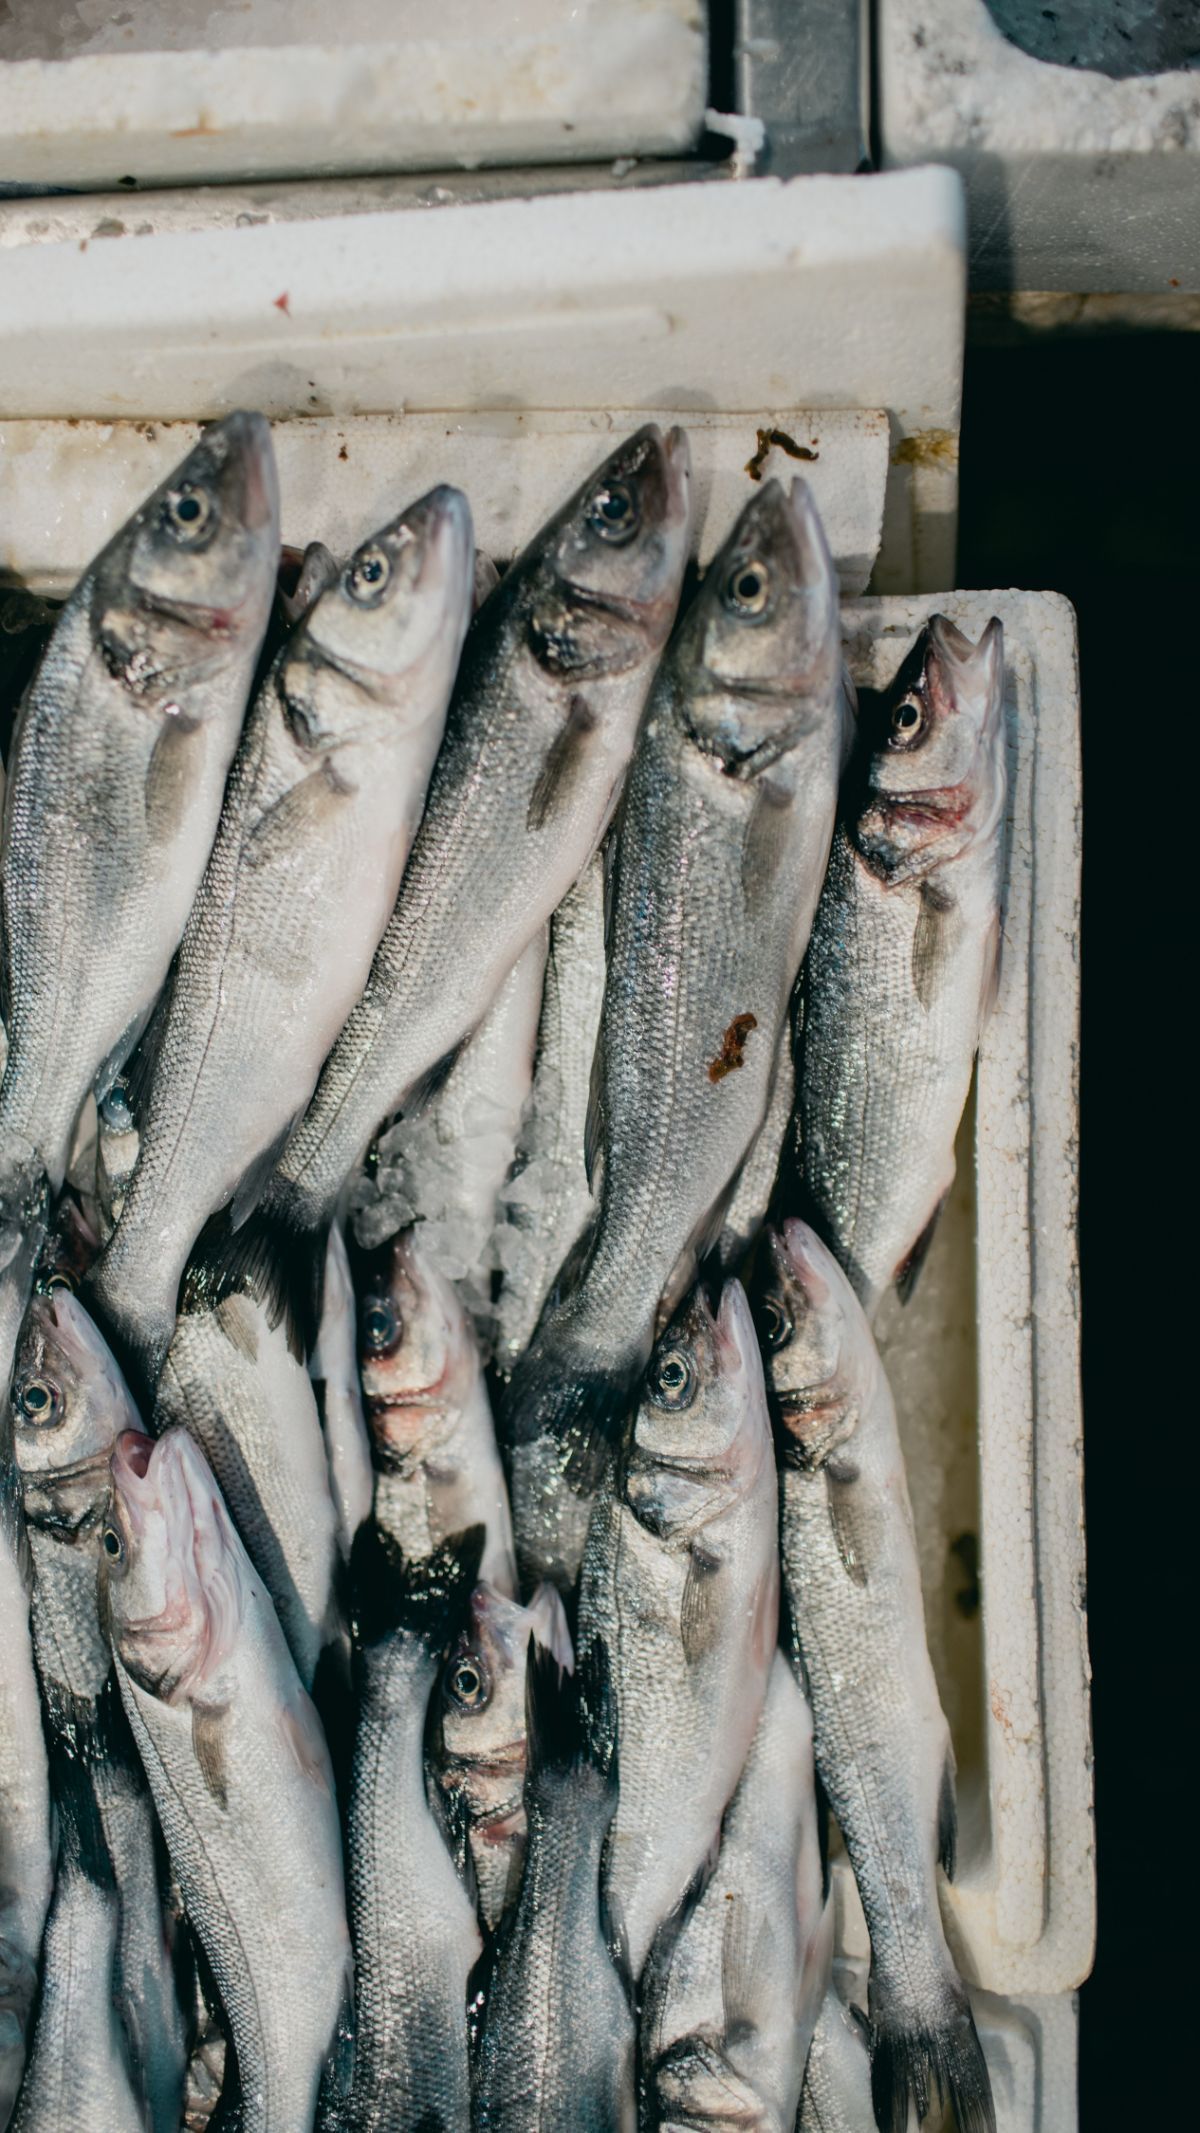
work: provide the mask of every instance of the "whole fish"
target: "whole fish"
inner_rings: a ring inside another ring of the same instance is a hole
[[[0,2129],[7,2128],[24,2067],[31,2012],[37,1988],[39,1950],[51,1891],[50,1811],[45,1744],[29,1626],[30,1556],[14,1462],[7,1400],[0,1408]]]
[[[660,1307],[669,1316],[716,1237],[730,1190],[766,1115],[788,1000],[805,950],[832,835],[843,721],[837,582],[811,493],[797,480],[790,496],[770,481],[746,505],[677,630],[658,674],[626,789],[619,830],[607,983],[597,1052],[593,1141],[600,1151],[599,1206],[586,1263],[576,1284],[550,1304],[512,1381],[509,1405],[515,1502],[526,1494],[527,1447],[549,1435],[562,1445],[572,1486],[592,1484],[652,1345]],[[531,1556],[526,1574],[548,1574],[548,1565]]]
[[[175,1332],[160,1376],[154,1426],[186,1428],[204,1453],[255,1570],[271,1597],[300,1681],[311,1690],[322,1651],[341,1635],[335,1589],[339,1556],[337,1523],[319,1414],[283,1272],[259,1226],[253,1220],[235,1235],[196,1255],[187,1273]]]
[[[567,2127],[586,2133],[634,2133],[634,2031],[630,1980],[615,1966],[600,1888],[602,1856],[613,1823],[618,1791],[618,1727],[602,1641],[596,1640],[575,1678],[563,1675],[552,1653],[532,1644],[526,1678],[529,1767],[525,1788],[528,1846],[519,1896],[501,1924],[486,1985],[476,2067],[474,2125],[483,2133],[556,2133]]]
[[[719,1857],[712,1878],[681,1929],[671,1920],[653,1949],[643,1984],[640,2049],[649,2101],[647,2124],[652,2129],[687,2125],[728,2133],[794,2133],[806,2061],[829,1971],[831,1936],[823,1905],[821,1850],[812,1751],[812,1720],[805,1696],[782,1653],[776,1653],[750,1755],[724,1819]]]
[[[374,1484],[370,1440],[366,1425],[357,1357],[357,1305],[347,1251],[340,1226],[331,1224],[327,1245],[321,1311],[316,1343],[308,1364],[323,1429],[339,1548],[348,1563],[357,1531],[371,1513]]]
[[[613,810],[658,656],[670,630],[686,561],[691,521],[689,457],[685,435],[649,425],[618,447],[511,566],[472,621],[423,820],[397,905],[379,947],[366,989],[325,1065],[313,1102],[280,1159],[271,1199],[281,1214],[302,1230],[327,1221],[346,1178],[381,1120],[400,1106],[412,1108],[428,1078],[477,1026],[509,971],[586,865]]]
[[[257,694],[233,768],[215,845],[182,941],[169,988],[145,1049],[148,1091],[139,1121],[140,1147],[116,1230],[90,1277],[89,1291],[152,1387],[174,1327],[178,1289],[187,1257],[207,1216],[232,1201],[235,1228],[253,1205],[282,1139],[310,1097],[324,1058],[361,990],[398,888],[440,737],[468,613],[472,551],[469,507],[459,491],[439,487],[370,537],[303,614]]]
[[[904,2133],[911,2099],[923,2119],[935,2093],[953,2104],[960,2133],[995,2133],[987,2071],[965,1992],[945,1940],[938,1902],[937,1866],[953,1873],[955,1848],[954,1756],[927,1650],[912,1517],[891,1395],[861,1306],[835,1259],[803,1222],[787,1221],[781,1235],[767,1232],[755,1302],[780,1426],[782,1561],[795,1662],[807,1683],[813,1707],[816,1767],[850,1854],[871,1938],[870,2010],[874,2109],[883,2133]]]
[[[349,1947],[344,1904],[341,1841],[328,1752],[313,1708],[300,1683],[269,1600],[233,1527],[202,1453],[187,1432],[173,1427],[154,1443],[124,1432],[112,1458],[113,1502],[103,1538],[106,1602],[123,1696],[190,1921],[202,1944],[225,2010],[236,2058],[244,2133],[304,2133],[313,2123],[319,2085],[349,1989]]]
[[[546,962],[547,934],[543,927],[526,948],[436,1094],[421,1110],[396,1122],[377,1142],[374,1169],[351,1194],[350,1221],[359,1243],[370,1248],[418,1221],[424,1253],[443,1275],[454,1281],[470,1313],[485,1353],[491,1342],[493,1249],[498,1195],[508,1174],[531,1085]]]
[[[563,1672],[573,1670],[572,1645],[560,1597],[552,1585],[540,1585],[526,1607],[482,1583],[472,1592],[467,1622],[453,1645],[442,1676],[433,1747],[434,1770],[450,1828],[459,1836],[459,1850],[469,1851],[482,1921],[491,1932],[518,1889],[525,1849],[526,1819],[523,1792],[527,1760],[525,1688],[527,1655],[532,1641],[553,1654]]]
[[[874,2125],[866,2018],[844,2003],[834,1982],[829,1982],[819,2011],[808,2058],[796,2133],[865,2133]]]
[[[5,796],[2,876],[8,1057],[0,1087],[0,1266],[11,1259],[32,1181],[43,1171],[56,1191],[64,1176],[77,1114],[94,1082],[102,1094],[146,1022],[179,941],[211,847],[255,660],[269,612],[279,542],[277,485],[268,425],[259,415],[238,413],[215,425],[100,553],[64,606],[18,715]]]
[[[982,1027],[993,999],[999,949],[1005,800],[1003,635],[995,618],[974,645],[944,615],[931,617],[880,703],[864,717],[810,946],[798,1060],[798,1163],[812,1220],[846,1270],[870,1318],[892,1282],[909,1294],[954,1175],[954,1145]]]
[[[538,1033],[533,1085],[511,1177],[502,1192],[494,1254],[502,1274],[496,1317],[495,1361],[510,1372],[529,1341],[556,1277],[590,1220],[594,1206],[585,1157],[587,1110],[606,974],[604,934],[604,854],[597,853],[553,916]]]
[[[656,1347],[627,1441],[595,1504],[582,1568],[577,1646],[582,1660],[600,1639],[611,1657],[621,1749],[620,1797],[607,1854],[606,1889],[615,1924],[626,1936],[634,1979],[639,1977],[657,1929],[715,1855],[721,1820],[742,1771],[762,1709],[778,1628],[778,1490],[759,1350],[744,1293],[733,1280],[726,1284],[715,1318],[701,1289],[696,1290]]]
[[[140,2119],[156,2133],[176,2133],[187,2053],[179,1968],[166,1913],[167,1871],[146,1782],[121,1705],[109,1643],[99,1618],[100,1540],[110,1498],[110,1458],[119,1433],[142,1428],[118,1367],[85,1310],[60,1278],[47,1294],[32,1298],[17,1355],[10,1395],[14,1441],[33,1562],[32,1628],[50,1760],[50,1782],[62,1848],[58,1899],[48,1929],[60,1959],[75,1951],[79,1974],[53,1980],[54,2017],[41,2017],[26,2087],[38,2097],[86,2087],[90,2070],[79,2058],[86,2037],[99,2056],[94,2072],[98,2097],[107,2082],[136,2099]],[[19,2122],[42,2125],[31,2097]],[[54,2064],[53,2052],[67,2052],[67,2064]],[[73,1888],[62,1888],[63,1862]]]
[[[352,1570],[355,1623],[354,1680],[358,1712],[348,1810],[349,1897],[355,1956],[355,2033],[353,2085],[347,2104],[331,2123],[342,2133],[457,2133],[470,2125],[466,1984],[483,1946],[473,1904],[462,1884],[427,1798],[424,1751],[427,1715],[444,1654],[467,1602],[478,1566],[483,1534],[475,1527],[417,1563],[406,1563],[390,1536],[369,1524],[359,1533]]]
[[[392,1240],[366,1262],[360,1282],[359,1353],[363,1397],[376,1471],[374,1518],[413,1563],[431,1555],[453,1533],[478,1522],[486,1530],[482,1576],[506,1596],[517,1591],[512,1529],[505,1483],[477,1344],[464,1307],[452,1284],[430,1262],[419,1225]]]

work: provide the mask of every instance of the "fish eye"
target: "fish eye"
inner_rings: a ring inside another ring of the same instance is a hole
[[[893,741],[899,744],[908,744],[918,737],[925,724],[925,713],[923,705],[918,697],[906,694],[894,708],[891,717],[891,734]]]
[[[109,1523],[103,1530],[101,1537],[101,1546],[107,1559],[115,1564],[124,1561],[125,1551],[124,1542],[116,1527]]]
[[[391,576],[391,564],[385,552],[379,546],[372,546],[359,551],[348,566],[345,583],[349,595],[361,604],[368,604],[378,598]]]
[[[128,1132],[133,1125],[133,1115],[125,1086],[119,1080],[111,1088],[99,1107],[101,1117],[105,1125],[115,1132]]]
[[[790,1339],[794,1331],[794,1325],[782,1302],[775,1296],[766,1296],[760,1305],[759,1316],[762,1340],[769,1351],[775,1352],[784,1347]]]
[[[197,541],[207,530],[214,516],[215,506],[210,494],[204,489],[188,483],[168,492],[162,508],[163,523],[176,539],[184,545]]]
[[[634,536],[639,522],[639,512],[633,491],[626,483],[616,481],[605,485],[593,497],[588,514],[588,521],[594,531],[604,540],[612,544],[621,544]]]
[[[25,1380],[17,1394],[17,1405],[26,1421],[36,1426],[47,1426],[59,1420],[59,1403],[56,1388],[47,1380],[40,1377],[32,1377]]]
[[[672,1348],[663,1352],[653,1367],[648,1386],[650,1397],[659,1405],[672,1410],[684,1409],[691,1404],[696,1388],[696,1373],[690,1356],[682,1348]]]
[[[399,1322],[397,1314],[390,1302],[384,1299],[378,1299],[368,1304],[363,1311],[362,1326],[364,1345],[370,1353],[381,1354],[396,1342],[399,1332]]]
[[[725,604],[735,613],[741,615],[757,615],[763,612],[767,604],[770,586],[769,570],[763,561],[756,559],[737,566],[731,574],[725,590]]]
[[[485,1683],[482,1670],[475,1660],[466,1655],[451,1662],[447,1680],[448,1691],[453,1700],[461,1707],[468,1710],[476,1709],[485,1699]]]

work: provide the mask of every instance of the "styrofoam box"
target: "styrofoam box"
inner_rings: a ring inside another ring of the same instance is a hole
[[[45,0],[7,0],[0,21],[0,182],[99,189],[121,183],[166,184],[272,175],[415,169],[682,152],[696,139],[704,113],[707,66],[706,12],[701,0],[437,0],[238,0],[79,0],[74,7]]]
[[[983,288],[1094,292],[1200,290],[1200,73],[1182,70],[1123,78],[1036,58],[1003,35],[985,0],[877,0],[876,25],[880,133],[885,166],[945,161],[960,171],[969,187],[971,285]],[[1128,49],[1136,63],[1137,34]]]

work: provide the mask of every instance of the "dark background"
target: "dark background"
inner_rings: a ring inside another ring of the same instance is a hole
[[[1200,662],[1191,624],[1200,617],[1200,333],[1007,333],[1001,345],[979,344],[994,328],[982,319],[968,338],[962,435],[959,585],[1060,590],[1077,608],[1081,664],[1083,783],[1081,1235],[1089,1634],[1092,1664],[1099,1905],[1097,1964],[1081,1993],[1080,2121],[1083,2132],[1172,2122],[1158,2116],[1169,2057],[1190,2031],[1196,1785],[1181,1768],[1194,1734],[1200,1521],[1191,1450],[1200,1404],[1186,1370],[1173,1382],[1169,1357],[1189,1344],[1192,1205],[1189,1188],[1195,1083],[1197,958],[1194,885]]]

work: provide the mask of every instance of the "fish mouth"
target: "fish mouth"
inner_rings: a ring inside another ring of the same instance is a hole
[[[526,1743],[522,1738],[477,1755],[460,1751],[444,1755],[446,1770],[479,1777],[502,1777],[524,1770],[527,1757]]]
[[[829,1302],[832,1292],[829,1276],[821,1261],[829,1256],[813,1230],[799,1218],[788,1218],[783,1225],[782,1232],[775,1235],[773,1244],[786,1272],[799,1284],[809,1303],[818,1309]]]

